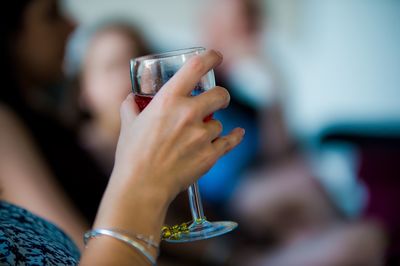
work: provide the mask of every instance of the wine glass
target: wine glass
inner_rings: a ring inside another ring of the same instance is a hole
[[[204,52],[206,48],[198,47],[193,48],[183,49],[165,53],[143,56],[131,60],[130,65],[131,80],[136,102],[141,112],[145,108],[152,98],[171,77],[192,57]],[[211,238],[227,233],[233,230],[237,227],[237,223],[229,221],[209,222],[205,217],[200,195],[198,182],[196,182],[188,188],[188,193],[190,206],[192,217],[192,223],[185,229],[172,237],[164,239],[169,242],[187,242]],[[215,86],[215,79],[213,69],[204,75],[193,90],[191,95],[195,96]],[[212,114],[204,119],[205,122],[212,118]]]

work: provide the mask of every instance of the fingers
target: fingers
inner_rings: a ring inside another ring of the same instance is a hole
[[[200,116],[202,119],[220,109],[226,108],[229,104],[230,100],[230,96],[228,92],[225,88],[219,87],[217,86],[193,98],[192,100],[194,104],[198,106],[200,111]]]
[[[220,64],[222,61],[222,56],[220,53],[213,50],[207,50],[207,51],[199,55],[192,57],[165,85],[160,91],[167,91],[178,94],[183,95],[189,95],[203,76],[209,71]]]
[[[219,137],[222,132],[223,128],[222,124],[221,122],[217,120],[211,119],[211,120],[205,123],[205,126],[209,136],[209,140],[212,141],[213,141]]]
[[[237,128],[232,131],[232,132],[225,136],[220,138],[217,138],[213,143],[214,147],[217,152],[218,155],[221,156],[225,154],[231,150],[239,144],[242,140],[244,136],[245,132],[245,130],[241,128]]]
[[[134,97],[133,93],[130,93],[121,105],[120,110],[121,124],[123,125],[132,121],[139,113],[139,109],[134,99]]]

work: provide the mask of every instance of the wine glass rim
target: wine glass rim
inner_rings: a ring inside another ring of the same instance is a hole
[[[171,51],[163,52],[162,53],[150,54],[134,58],[131,59],[131,62],[137,61],[150,60],[154,60],[172,57],[179,56],[187,54],[190,54],[197,51],[203,51],[207,50],[203,47],[192,47],[188,48],[184,48]]]

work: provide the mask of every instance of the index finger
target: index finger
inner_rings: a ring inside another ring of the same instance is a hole
[[[218,52],[214,50],[208,50],[201,54],[195,56],[189,59],[183,66],[163,87],[160,91],[167,90],[173,93],[183,95],[189,95],[193,90],[202,77],[209,71],[220,64],[222,61],[222,55]]]
[[[229,104],[230,100],[230,94],[225,88],[217,86],[197,96],[192,98],[191,100],[194,101],[197,106],[199,106],[199,110],[201,110],[201,117],[202,119],[208,115],[209,115],[220,109],[226,108]]]

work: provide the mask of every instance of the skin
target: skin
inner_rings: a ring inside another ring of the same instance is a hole
[[[84,220],[78,213],[56,181],[42,157],[40,155],[29,132],[14,113],[0,104],[0,123],[1,127],[0,138],[0,199],[4,200],[23,207],[36,214],[52,222],[57,225],[62,229],[74,240],[78,247],[83,248],[82,239],[82,234],[88,227]]]
[[[93,227],[114,227],[136,233],[158,236],[165,217],[168,206],[177,193],[185,189],[211,167],[217,159],[237,145],[243,137],[244,131],[238,128],[226,137],[219,137],[222,127],[218,121],[203,122],[204,116],[226,106],[229,101],[229,96],[223,88],[215,88],[197,97],[188,97],[188,93],[204,73],[218,65],[222,59],[215,51],[209,51],[205,54],[195,58],[182,69],[161,91],[144,111],[138,116],[137,108],[131,96],[126,99],[121,108],[122,127],[118,143],[115,166]],[[28,131],[13,113],[4,106],[0,106],[0,175],[1,199],[17,204],[53,222],[64,230],[81,246],[82,233],[88,228],[79,217],[60,188],[38,152]],[[65,41],[72,27],[70,23],[62,17],[52,20],[48,17],[56,2],[51,0],[34,0],[27,8],[22,29],[17,35],[15,57],[21,84],[26,90],[39,87],[55,81],[61,73],[62,57]],[[263,253],[254,258],[255,265],[267,265],[272,262],[289,265],[295,262],[299,265],[311,265],[320,265],[336,258],[340,263],[347,262],[348,257],[335,256],[343,253],[342,247],[352,255],[357,251],[359,246],[368,244],[369,255],[373,258],[375,252],[379,253],[384,243],[379,226],[368,223],[337,227],[337,228],[301,241],[289,242],[287,247],[280,252],[269,254]],[[92,240],[82,254],[81,265],[149,265],[143,256],[120,242],[108,237],[101,237]],[[360,261],[373,261],[363,253],[358,253]],[[323,248],[322,253],[315,254],[315,247]],[[250,265],[248,259],[244,265]]]
[[[79,247],[82,247],[81,239],[82,233],[88,226],[69,201],[56,182],[43,159],[38,155],[38,151],[29,133],[24,126],[12,112],[5,107],[1,105],[2,132],[0,183],[2,192],[1,197],[6,200],[25,207],[29,210],[55,222],[75,240]],[[13,70],[28,102],[30,98],[45,86],[59,80],[61,76],[64,50],[66,45],[66,41],[74,26],[72,22],[60,14],[57,1],[49,0],[36,0],[28,3],[24,11],[19,31],[13,36],[14,48],[11,52],[13,60]]]
[[[172,200],[180,191],[184,190],[211,167],[217,159],[239,143],[244,133],[242,129],[236,129],[227,137],[217,138],[222,129],[221,124],[214,120],[204,124],[203,119],[207,114],[226,106],[230,98],[225,90],[218,87],[194,98],[188,95],[201,76],[218,63],[218,55],[209,53],[191,60],[157,95],[149,105],[130,126],[126,126],[134,117],[136,110],[131,107],[135,106],[132,97],[127,98],[122,107],[122,123],[120,141],[117,148],[116,163],[109,186],[99,210],[99,217],[96,221],[94,227],[115,227],[159,237],[159,231],[165,218],[166,208]],[[96,260],[96,254],[108,252],[111,257],[113,250],[108,246],[112,240],[104,238],[91,243],[98,243],[96,247],[88,246],[86,254]],[[131,157],[140,154],[136,165],[133,170]],[[128,186],[126,177],[133,171],[136,177],[129,180],[132,184]],[[130,211],[124,214],[117,209],[110,207],[113,205]],[[181,79],[190,73],[196,78]],[[204,63],[208,66],[204,68],[200,60],[207,58]],[[125,134],[131,134],[135,137],[125,138]],[[151,162],[146,158],[153,153]],[[147,203],[146,208],[142,208],[143,202]],[[159,123],[148,123],[155,119]],[[141,189],[132,191],[133,187]],[[165,142],[165,138],[173,140]],[[147,221],[143,221],[144,217],[148,217]],[[122,163],[125,158],[130,160]],[[168,108],[172,112],[165,112]]]
[[[51,0],[34,0],[29,3],[25,11],[21,28],[17,35],[15,42],[14,58],[16,63],[16,72],[20,74],[18,77],[22,87],[32,89],[32,87],[40,87],[59,80],[62,75],[62,66],[67,38],[74,28],[74,24],[68,19],[60,14],[57,1]]]
[[[131,90],[131,85],[129,73],[129,68],[126,63],[132,58],[138,56],[136,46],[135,48],[136,41],[123,30],[111,27],[98,32],[91,41],[84,61],[81,86],[82,88],[82,100],[87,107],[92,112],[101,119],[105,117],[119,122],[119,107]]]
[[[233,130],[228,136],[220,137],[223,125],[215,119],[205,123],[202,119],[209,114],[227,106],[230,99],[228,92],[224,88],[216,87],[197,97],[190,97],[189,93],[204,74],[222,62],[222,55],[212,50],[191,59],[161,90],[145,110],[140,114],[131,94],[121,106],[121,130],[117,148],[115,164],[108,186],[104,195],[93,228],[112,227],[136,233],[155,236],[157,241],[169,205],[179,192],[185,189],[207,171],[219,158],[239,144],[244,135],[244,130],[239,128]],[[5,106],[0,106],[0,171],[1,199],[17,204],[50,221],[61,227],[79,244],[82,240],[82,233],[86,228],[61,190],[37,150],[28,131],[15,115]],[[57,52],[59,47],[64,47],[64,34],[57,35],[61,39],[56,41],[51,35],[64,28],[64,23],[57,24],[60,28],[51,25],[41,14],[55,3],[51,0],[33,0],[26,11],[24,28],[19,32],[15,54],[18,55],[17,70],[25,71],[16,74],[26,74],[21,83],[27,88],[38,87],[54,80],[53,74],[61,70],[61,64]],[[109,237],[101,237],[89,241],[89,245],[82,252],[80,265],[149,265],[143,256],[133,249]],[[40,60],[33,52],[35,47],[48,41],[47,46],[60,45],[56,48],[40,49],[44,53],[49,50],[49,55],[43,55]],[[57,65],[57,71],[51,70]],[[41,38],[35,38],[37,33]]]
[[[256,1],[250,0],[223,0],[212,3],[201,18],[201,23],[203,26],[203,38],[208,46],[223,52],[224,56],[224,61],[220,68],[223,72],[227,72],[232,64],[235,64],[236,61],[248,57],[258,57],[260,49],[259,44],[259,37],[260,33],[259,29],[254,29],[254,25],[259,25],[258,18],[255,14],[250,14],[246,12],[246,8],[254,2],[258,8],[263,8]],[[207,20],[204,20],[204,16],[206,16]]]
[[[229,102],[229,95],[225,89],[217,87],[197,97],[189,97],[190,90],[206,72],[221,62],[221,57],[213,51],[208,51],[203,55],[193,58],[157,95],[145,111],[138,115],[138,110],[131,94],[124,102],[121,108],[121,132],[118,145],[114,170],[100,206],[94,228],[115,228],[155,236],[157,240],[168,206],[178,193],[186,188],[212,167],[218,158],[239,144],[244,134],[244,130],[237,128],[226,137],[218,137],[222,130],[222,125],[214,119],[204,124],[203,119],[207,114],[227,106]],[[45,167],[34,150],[22,125],[6,111],[2,111],[2,120],[7,126],[1,133],[2,144],[0,152],[3,156],[1,161],[2,166],[0,174],[3,193],[1,198],[25,207],[59,225],[69,233],[69,225],[64,216],[58,214],[55,210],[63,210],[70,221],[74,221],[74,215],[68,212],[65,204],[59,200],[58,190],[51,186],[53,180],[49,174],[45,175]],[[144,265],[147,263],[142,256],[115,240],[105,237],[91,240],[82,255],[82,265],[109,265],[136,261]],[[15,176],[15,172],[19,167],[22,172],[17,180],[11,181],[10,176]],[[24,184],[23,189],[31,195],[26,198],[17,184]],[[14,186],[10,185],[14,181]]]
[[[127,29],[121,29],[116,26],[103,29],[96,34],[91,41],[84,61],[81,82],[81,91],[80,100],[82,104],[90,113],[92,117],[91,121],[84,126],[81,133],[82,141],[89,150],[98,160],[101,165],[105,166],[108,173],[112,166],[120,128],[120,122],[119,109],[126,96],[131,90],[131,83],[127,63],[132,58],[139,56],[138,52],[137,41],[127,31]]]

